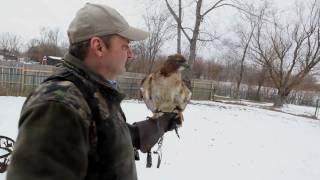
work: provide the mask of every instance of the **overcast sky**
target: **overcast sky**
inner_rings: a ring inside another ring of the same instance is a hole
[[[139,22],[141,18],[142,14],[141,12],[144,8],[143,3],[142,5],[143,0],[1,0],[0,7],[0,33],[5,32],[12,32],[22,36],[27,39],[34,37],[39,34],[40,27],[48,27],[59,28],[65,33],[68,26],[70,22],[74,16],[77,10],[81,8],[87,2],[91,2],[102,3],[113,7],[117,9],[120,13],[124,15],[127,20],[132,24],[138,26]]]
[[[143,26],[143,22],[142,17],[145,13],[145,0],[1,0],[0,7],[0,33],[11,32],[21,36],[25,42],[26,41],[39,36],[40,28],[41,27],[59,28],[64,36],[66,36],[66,31],[70,22],[74,16],[77,10],[81,8],[86,2],[102,3],[113,7],[119,11],[128,21],[132,25],[138,27]],[[287,7],[289,4],[293,4],[295,0],[274,0],[275,3],[282,8]],[[227,14],[228,10],[223,10],[221,14]],[[211,2],[210,0],[205,2]],[[248,0],[253,1],[255,0]],[[222,21],[225,22],[229,21]]]

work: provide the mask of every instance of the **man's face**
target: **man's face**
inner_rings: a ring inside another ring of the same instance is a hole
[[[125,66],[125,65],[127,61],[133,59],[133,53],[130,47],[129,46],[129,40],[120,36],[116,35],[114,35],[111,40],[110,46],[107,48],[104,43],[101,65],[102,71],[106,71],[104,72],[112,75],[117,76],[122,74],[126,71]]]

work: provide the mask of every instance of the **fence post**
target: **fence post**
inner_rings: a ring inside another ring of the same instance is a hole
[[[133,79],[134,81],[133,77],[131,80],[129,77],[130,82],[129,80],[130,84],[130,88],[129,86],[130,91],[129,95],[130,93],[129,98],[131,98],[135,95],[132,94],[134,94],[133,89]]]
[[[214,87],[213,81],[211,81],[211,85],[210,94],[210,100],[213,101],[214,101],[215,90]]]
[[[34,90],[35,86],[35,74],[32,74],[32,87]]]
[[[3,87],[6,85],[4,77],[4,69],[5,68],[1,67],[1,87]],[[4,87],[3,91],[6,89]]]
[[[11,71],[13,71],[10,69],[12,69],[10,66],[9,71],[9,77],[8,75],[9,81],[9,91],[7,91],[7,94],[11,92],[14,92],[14,89],[12,88],[13,82],[12,84],[12,79],[13,79]]]
[[[25,87],[24,89],[25,81],[25,67],[23,64],[21,72],[21,84],[20,88],[21,86],[20,91],[20,95],[22,95],[24,91]]]
[[[319,109],[319,101],[320,99],[318,99],[316,103],[316,107],[315,114],[314,113],[315,118],[317,118]]]

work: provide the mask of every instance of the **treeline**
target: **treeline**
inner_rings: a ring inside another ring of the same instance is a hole
[[[315,76],[319,75],[320,49],[320,0],[309,0],[293,2],[290,9],[278,10],[275,2],[270,0],[245,2],[236,0],[200,0],[196,1],[190,0],[176,2],[167,0],[159,1],[148,0],[144,17],[144,28],[150,32],[150,36],[144,41],[132,43],[136,59],[127,63],[127,70],[131,72],[148,73],[158,68],[166,58],[165,45],[171,44],[170,48],[186,56],[192,69],[184,75],[191,78],[205,79],[235,83],[235,89],[234,98],[239,98],[241,84],[253,85],[257,86],[259,91],[262,86],[275,88],[278,92],[274,102],[274,106],[282,106],[293,90],[307,90],[318,91],[319,87]],[[67,51],[68,45],[66,38],[62,38],[61,33],[58,29],[42,28],[39,37],[31,40],[22,45],[19,37],[9,33],[0,34],[0,51],[11,56],[20,56],[32,60],[41,61],[44,55],[61,56]],[[212,20],[223,19],[224,12],[217,17],[216,12],[232,9],[234,13],[232,23],[226,23],[228,27],[221,31],[210,24]],[[205,48],[210,49],[212,56],[201,54],[199,50]]]
[[[68,48],[68,44],[67,39],[63,38],[61,30],[57,28],[41,27],[39,35],[38,33],[39,38],[33,38],[27,41],[20,36],[16,34],[8,32],[0,33],[0,55],[2,55],[4,60],[17,60],[19,59],[25,61],[32,61],[41,62],[44,56],[57,56],[61,57],[66,53]]]
[[[225,82],[231,82],[236,84],[241,70],[241,64],[237,61],[229,61],[227,60],[219,61],[212,59],[197,58],[193,66],[192,77],[196,79],[204,79]],[[273,83],[273,82],[266,69],[260,69],[260,67],[253,64],[249,65],[244,65],[244,73],[242,79],[242,83],[250,86],[267,87],[276,88]],[[148,59],[143,59],[141,56],[137,55],[135,59],[127,63],[127,69],[129,72],[144,73],[149,73],[149,69],[152,72],[160,68],[163,63],[167,57],[163,55],[158,56],[153,63]],[[294,88],[294,90],[309,91],[320,91],[320,86],[319,81],[316,77],[311,74],[309,74],[299,85]]]

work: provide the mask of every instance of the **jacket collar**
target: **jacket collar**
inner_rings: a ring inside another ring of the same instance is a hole
[[[75,57],[69,53],[66,53],[64,57],[64,66],[65,66],[75,71],[86,79],[97,85],[98,85],[99,88],[102,88],[102,91],[105,91],[105,93],[111,93],[110,95],[114,96],[116,97],[112,97],[117,99],[120,101],[124,99],[125,97],[125,95],[124,94],[119,92],[119,90],[115,88],[111,85],[109,81],[105,80],[102,76],[96,73],[87,67],[83,62],[83,61]]]

